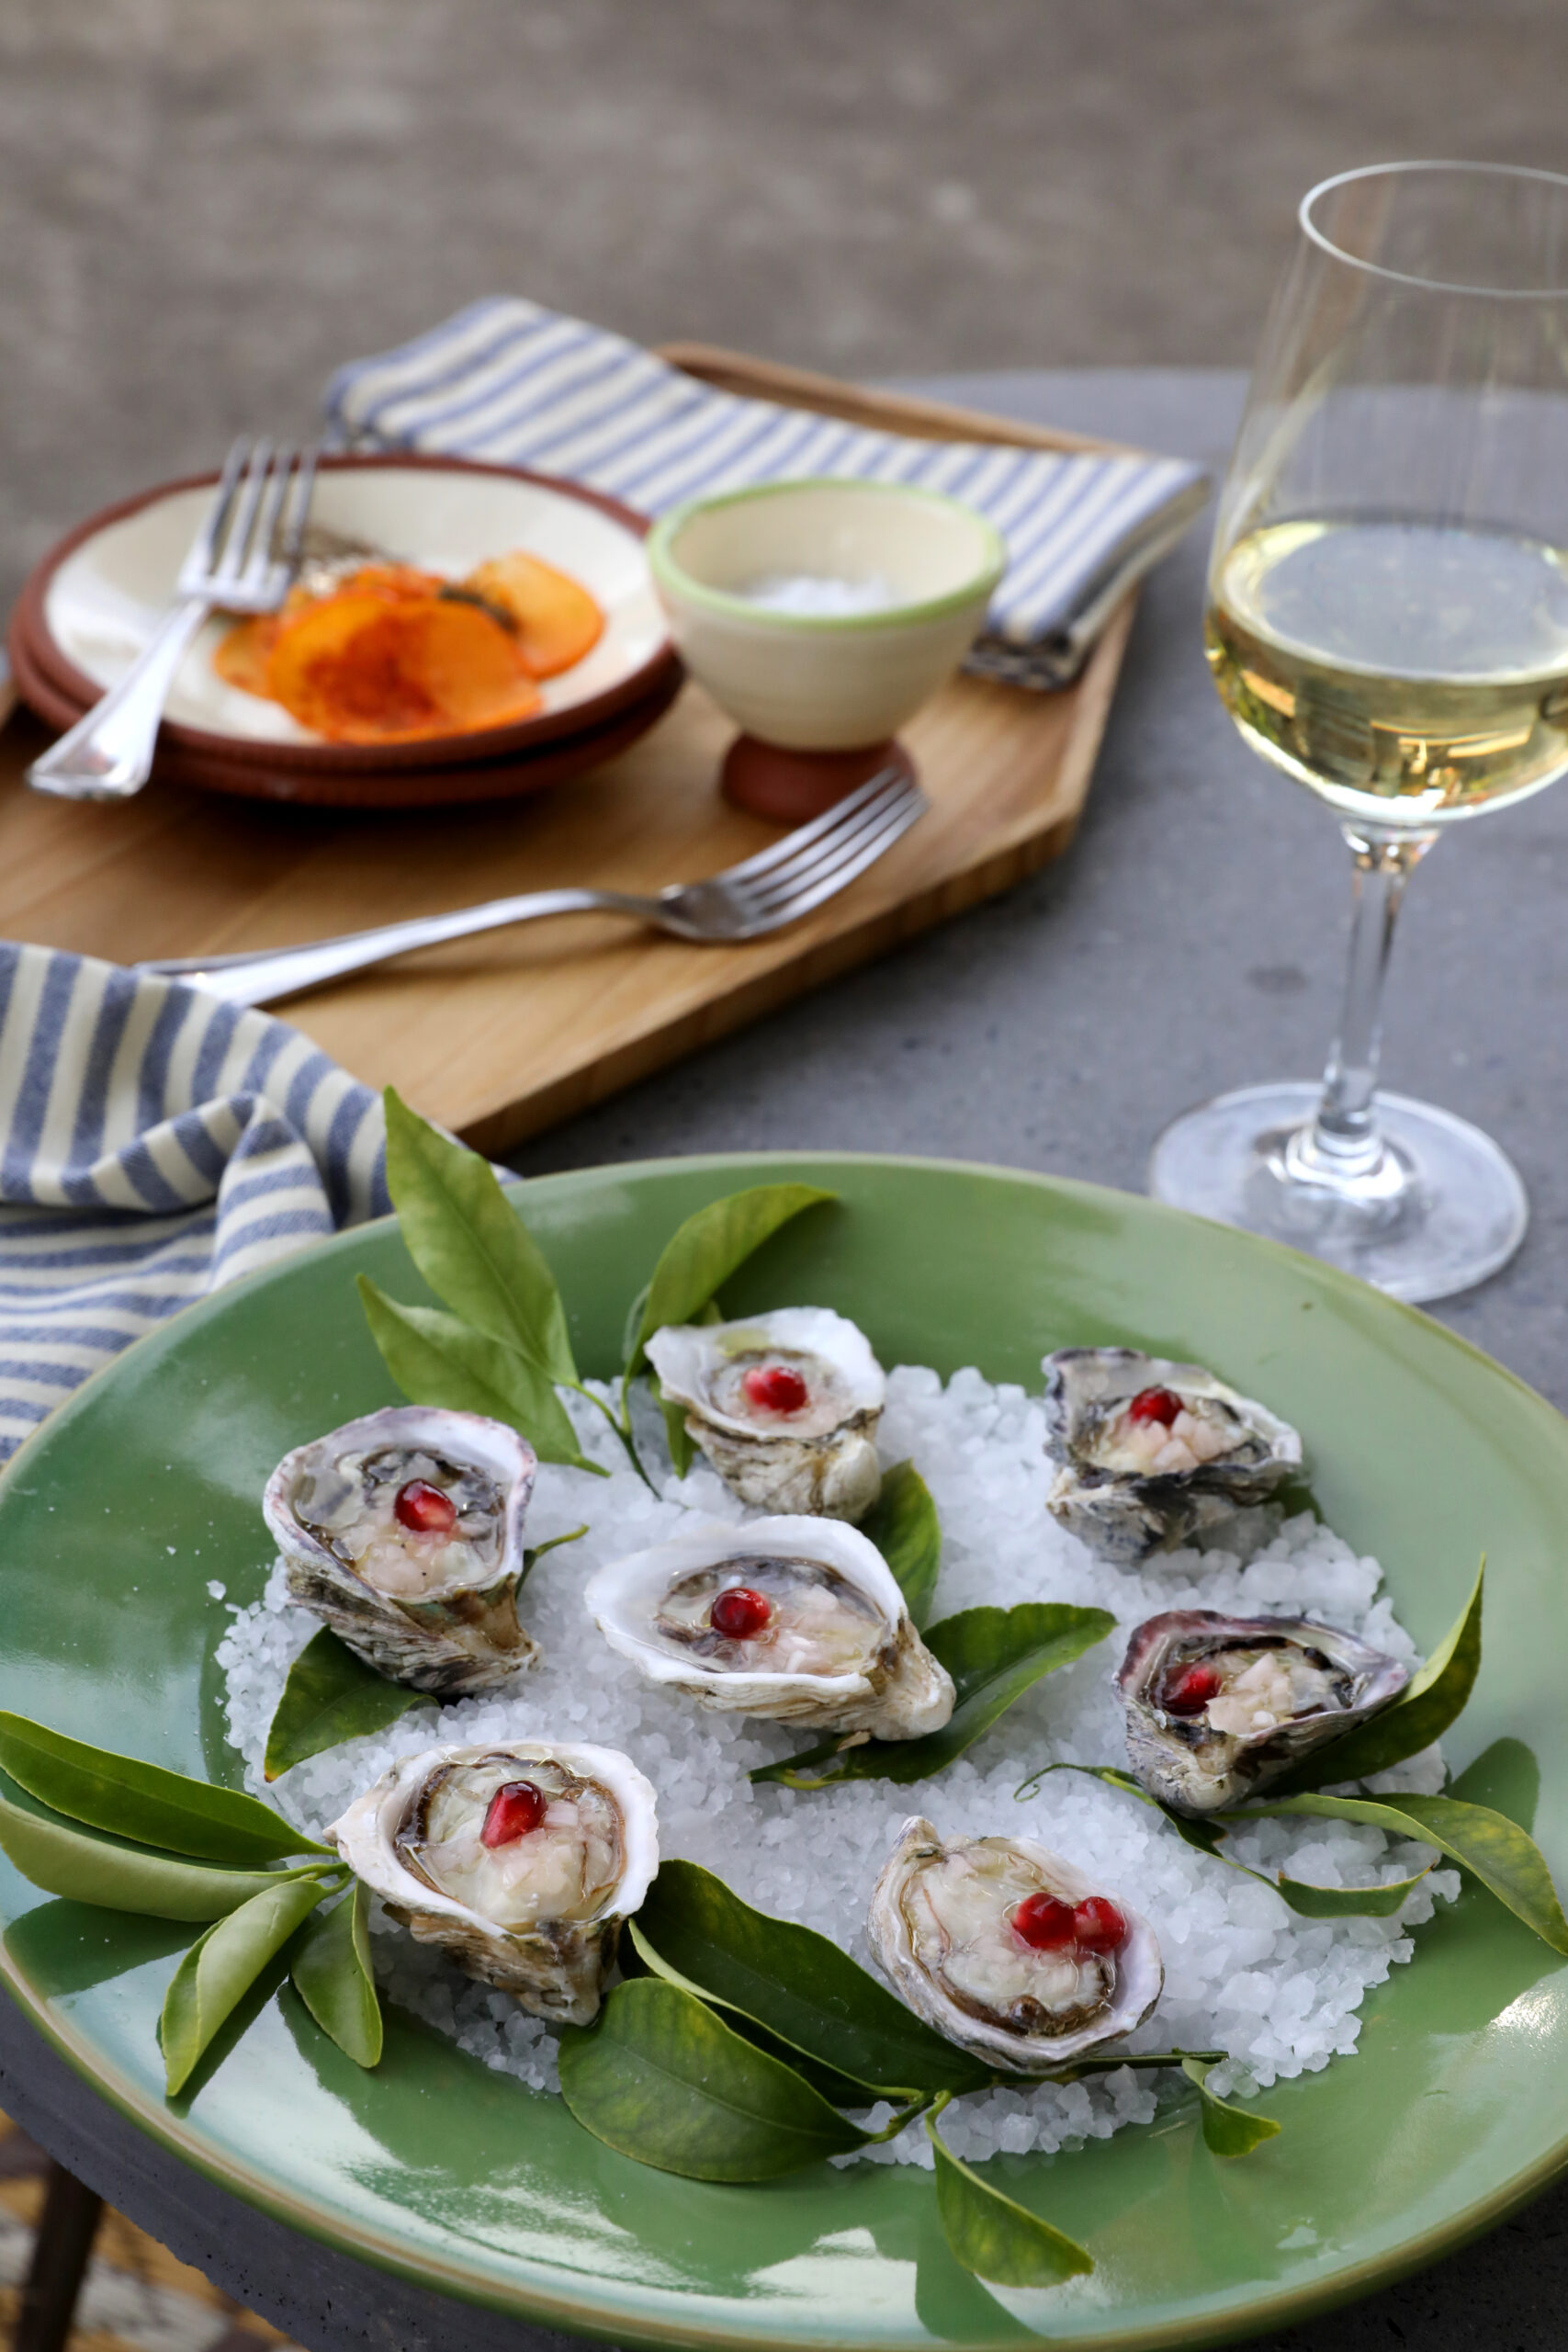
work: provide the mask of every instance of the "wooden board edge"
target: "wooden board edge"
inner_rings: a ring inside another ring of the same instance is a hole
[[[743,398],[765,400],[835,416],[874,429],[899,431],[918,439],[959,439],[1071,452],[1140,456],[1147,454],[1122,444],[1058,428],[1033,425],[964,406],[860,384],[698,342],[678,341],[656,346],[656,356],[716,388]]]

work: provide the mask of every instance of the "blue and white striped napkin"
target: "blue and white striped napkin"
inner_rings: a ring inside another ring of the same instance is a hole
[[[189,1302],[388,1207],[381,1102],[288,1025],[261,1012],[230,1006],[179,982],[146,978],[108,964],[39,947],[0,944],[0,1461],[69,1393],[128,1343]]]
[[[762,482],[823,475],[918,484],[958,497],[990,517],[1007,538],[1010,562],[969,666],[1017,684],[1045,689],[1067,682],[1127,588],[1173,546],[1206,500],[1207,478],[1196,464],[1143,454],[1059,453],[990,443],[936,442],[863,428],[816,413],[733,395],[701,383],[621,336],[518,298],[491,298],[477,302],[411,344],[340,368],[326,390],[329,435],[340,447],[407,448],[503,462],[579,481],[655,516],[689,499]]]

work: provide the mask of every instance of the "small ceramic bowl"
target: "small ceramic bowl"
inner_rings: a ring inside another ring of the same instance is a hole
[[[785,822],[815,814],[892,757],[910,765],[894,733],[957,667],[979,629],[1008,559],[1002,536],[985,517],[956,501],[921,489],[857,481],[807,480],[728,493],[675,510],[658,522],[648,541],[649,564],[676,645],[689,670],[745,731],[727,757],[722,785],[731,800]]]

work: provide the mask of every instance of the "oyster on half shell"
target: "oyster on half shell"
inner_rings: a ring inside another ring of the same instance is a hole
[[[869,1540],[846,1524],[807,1516],[776,1516],[731,1524],[713,1521],[599,1569],[585,1589],[585,1604],[608,1642],[649,1679],[676,1689],[705,1707],[887,1739],[912,1737],[942,1727],[951,1716],[955,1693],[950,1676],[920,1641],[892,1571]]]
[[[1397,1697],[1410,1678],[1401,1663],[1333,1626],[1285,1617],[1233,1619],[1213,1611],[1164,1611],[1135,1628],[1115,1685],[1124,1711],[1129,1764],[1139,1783],[1175,1810],[1201,1815],[1259,1792],[1302,1758],[1365,1721]]]
[[[665,1398],[685,1408],[685,1429],[734,1493],[753,1508],[778,1512],[818,1514],[853,1522],[861,1519],[878,1495],[881,1476],[873,1438],[886,1400],[886,1377],[858,1327],[829,1309],[795,1306],[739,1322],[665,1327],[652,1335],[646,1349]]]
[[[1054,1517],[1105,1558],[1130,1563],[1160,1547],[1172,1548],[1245,1507],[1264,1502],[1301,1467],[1300,1434],[1260,1404],[1244,1397],[1201,1366],[1155,1358],[1123,1347],[1064,1349],[1044,1359],[1045,1453],[1060,1465],[1046,1501]]]
[[[944,1841],[929,1819],[908,1817],[874,1892],[867,1923],[874,1955],[900,1996],[918,2015],[956,2045],[1002,2070],[1026,2075],[1048,2074],[1083,2052],[1133,2031],[1153,2010],[1163,1985],[1163,1967],[1155,1933],[1146,1919],[1061,1859],[1029,1838],[997,1837]]]
[[[446,1697],[495,1688],[537,1657],[537,1646],[517,1620],[515,1595],[524,1569],[523,1526],[537,1465],[535,1453],[517,1432],[499,1421],[465,1412],[404,1406],[369,1414],[289,1453],[273,1474],[263,1495],[265,1521],[283,1555],[290,1595],[323,1620],[362,1660],[390,1679]]]
[[[624,1754],[601,1747],[536,1740],[486,1747],[444,1746],[405,1758],[353,1803],[328,1833],[346,1863],[419,1940],[441,1945],[468,1974],[514,1996],[525,2009],[559,2023],[588,2024],[598,2012],[624,1920],[639,1907],[659,1865],[655,1790]]]

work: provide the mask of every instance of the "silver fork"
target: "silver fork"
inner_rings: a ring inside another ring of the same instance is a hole
[[[215,608],[243,615],[269,613],[281,605],[299,565],[300,540],[313,484],[317,450],[279,447],[243,436],[231,447],[209,511],[185,559],[176,583],[175,601],[127,674],[27,771],[27,782],[40,792],[74,799],[117,800],[134,796],[148,780],[163,709],[183,659],[209,612]]]
[[[192,958],[147,961],[132,967],[141,974],[182,978],[233,1003],[258,1005],[320,987],[328,981],[415,949],[547,916],[599,910],[623,914],[694,942],[730,943],[758,938],[799,919],[847,887],[908,831],[928,806],[916,785],[900,769],[885,768],[825,813],[758,854],[702,881],[644,897],[594,888],[563,888],[522,895],[292,947]]]

